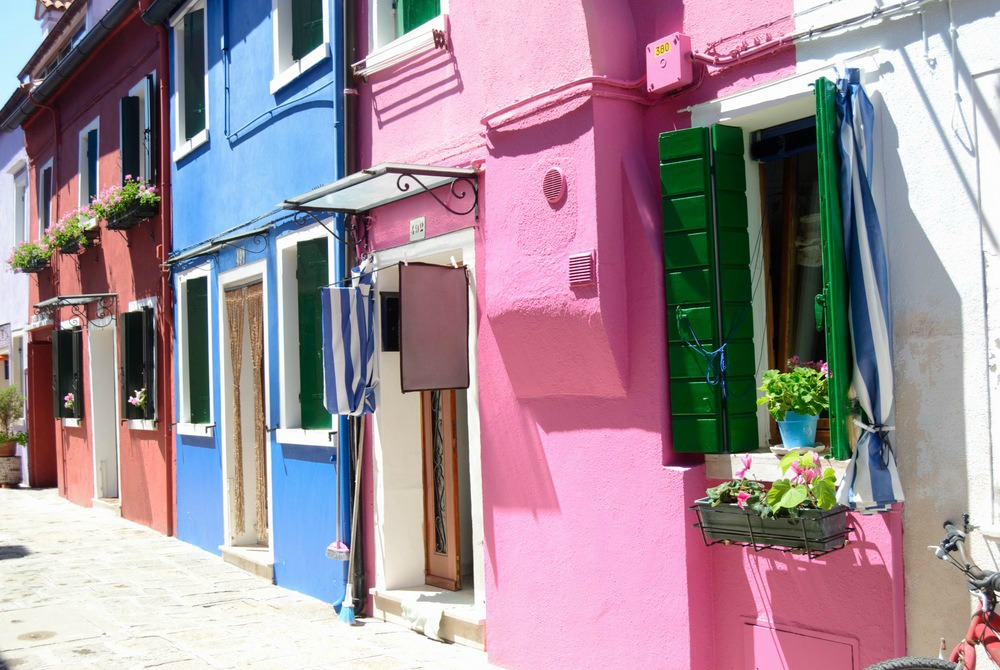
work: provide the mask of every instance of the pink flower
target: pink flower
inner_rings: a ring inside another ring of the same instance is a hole
[[[125,180],[128,181],[133,179],[133,177],[130,173],[125,176]]]
[[[804,483],[807,485],[811,485],[812,481],[820,476],[820,472],[818,468],[809,468],[803,472]]]
[[[741,457],[741,461],[744,467],[740,469],[736,472],[736,478],[741,479],[745,478],[746,474],[750,470],[752,463],[752,454],[746,454]]]
[[[820,364],[819,371],[825,376],[829,377],[830,375],[828,365],[828,363],[824,361]]]
[[[740,509],[745,509],[746,501],[750,498],[750,494],[744,491],[740,491],[737,495],[737,504]]]

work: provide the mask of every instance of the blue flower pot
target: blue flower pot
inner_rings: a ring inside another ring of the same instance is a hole
[[[803,415],[788,411],[784,421],[777,421],[784,448],[814,447],[819,415]]]

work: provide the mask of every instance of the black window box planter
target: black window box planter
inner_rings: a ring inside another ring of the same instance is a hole
[[[17,270],[21,273],[30,274],[38,273],[49,267],[49,260],[45,260],[35,261]]]
[[[811,559],[842,548],[848,543],[847,536],[854,529],[847,526],[847,507],[838,505],[829,510],[810,509],[800,510],[798,519],[782,518],[771,518],[765,519],[748,509],[741,509],[733,504],[724,504],[713,507],[707,497],[699,500],[691,507],[696,513],[699,522],[695,525],[701,529],[706,545],[722,544],[753,547],[755,551],[770,549],[807,554]]]
[[[59,253],[66,255],[78,254],[86,247],[80,242],[74,242],[63,246],[58,249]]]
[[[133,204],[120,215],[116,217],[111,217],[106,220],[106,227],[110,230],[127,230],[133,227],[139,223],[156,215],[158,210],[158,205],[149,205]]]

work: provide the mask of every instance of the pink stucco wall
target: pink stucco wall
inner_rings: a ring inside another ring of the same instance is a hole
[[[686,506],[705,492],[706,476],[699,458],[675,456],[670,447],[664,324],[661,206],[655,148],[658,133],[689,125],[683,107],[793,72],[792,48],[726,71],[708,73],[694,91],[670,98],[647,98],[617,85],[587,85],[545,96],[497,118],[494,113],[517,101],[593,74],[631,82],[644,76],[643,47],[656,38],[681,29],[691,35],[695,48],[792,13],[791,1],[773,3],[602,1],[509,0],[502,3],[450,3],[450,51],[431,53],[361,85],[362,165],[388,161],[483,167],[477,234],[478,367],[486,552],[487,647],[491,662],[510,668],[577,668],[613,665],[628,668],[743,668],[744,638],[732,631],[747,620],[770,622],[852,638],[866,664],[899,648],[899,517],[856,520],[860,539],[849,549],[820,561],[704,545]],[[406,205],[375,211],[371,239],[376,250],[408,241],[407,221],[429,205],[416,198]],[[568,255],[595,249],[599,268],[597,285],[572,290],[567,281]],[[551,165],[564,169],[569,189],[564,202],[551,207],[541,195],[541,178]],[[471,217],[443,217],[436,206],[428,237],[473,224]]]

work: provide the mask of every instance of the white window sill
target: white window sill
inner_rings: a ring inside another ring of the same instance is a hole
[[[201,424],[191,423],[183,423],[176,424],[176,434],[181,435],[204,437],[214,437],[214,423]]]
[[[445,13],[435,18],[371,52],[361,61],[352,66],[356,76],[367,77],[372,74],[405,62],[434,49],[439,48],[435,40],[435,31],[444,33],[445,49],[448,41],[448,17]]]
[[[778,467],[781,458],[767,450],[759,450],[754,452],[750,452],[753,457],[751,469],[747,474],[748,478],[764,482],[771,482],[784,477]],[[727,480],[735,477],[737,471],[743,469],[742,459],[745,454],[721,454],[717,455],[706,455],[706,476],[711,479]],[[842,461],[829,458],[825,454],[820,454],[823,468],[829,467],[833,468],[839,480],[843,475],[849,461]]]
[[[209,138],[209,132],[207,127],[190,139],[176,146],[172,154],[172,161],[177,162],[199,147],[208,142]]]
[[[271,80],[270,85],[270,93],[274,94],[295,80],[302,74],[314,67],[330,56],[330,47],[329,43],[323,43],[301,59],[294,62]]]
[[[338,446],[337,429],[323,430],[289,429],[279,428],[275,430],[275,437],[277,442],[287,444],[333,447]]]
[[[81,419],[75,418],[61,418],[63,428],[77,428],[81,426]]]
[[[156,421],[152,420],[128,420],[127,422],[129,430],[152,431],[156,429]]]

